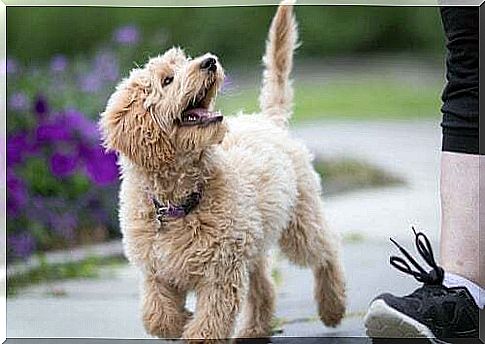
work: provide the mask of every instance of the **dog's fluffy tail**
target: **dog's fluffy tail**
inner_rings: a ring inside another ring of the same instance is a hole
[[[291,117],[293,104],[293,90],[291,81],[289,76],[292,69],[293,59],[293,53],[297,46],[298,37],[297,24],[293,14],[293,8],[294,0],[283,0],[280,4],[274,17],[271,24],[266,45],[266,49],[263,61],[265,68],[263,75],[263,79],[262,88],[260,96],[260,105],[262,113],[267,116],[278,125],[283,127],[287,126],[289,118]]]

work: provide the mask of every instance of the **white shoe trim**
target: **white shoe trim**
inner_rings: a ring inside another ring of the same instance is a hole
[[[366,315],[364,318],[364,323],[367,330],[367,336],[374,338],[382,337],[391,338],[427,338],[433,342],[441,344],[447,343],[436,338],[432,332],[428,327],[407,315],[400,312],[386,304],[384,300],[379,299],[372,302]]]

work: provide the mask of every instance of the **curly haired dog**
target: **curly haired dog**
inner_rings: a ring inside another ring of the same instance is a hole
[[[270,336],[275,293],[267,261],[268,248],[277,241],[283,253],[295,264],[312,268],[315,280],[315,295],[321,320],[328,326],[336,326],[342,319],[345,309],[345,287],[339,255],[339,240],[326,226],[322,209],[320,180],[312,166],[310,154],[303,144],[290,137],[287,126],[292,110],[293,93],[289,76],[297,40],[297,28],[291,5],[281,4],[272,22],[264,59],[265,68],[260,99],[262,113],[225,118],[213,110],[217,92],[224,79],[223,69],[216,56],[209,54],[191,59],[179,48],[172,48],[160,56],[150,59],[144,67],[132,70],[129,77],[119,84],[99,122],[106,149],[118,151],[121,171],[120,210],[119,215],[126,255],[144,274],[142,311],[144,325],[148,333],[160,337],[205,338],[227,338],[233,336],[237,316],[242,311],[242,325],[237,337]],[[185,309],[186,293],[194,290],[197,299],[195,315]]]

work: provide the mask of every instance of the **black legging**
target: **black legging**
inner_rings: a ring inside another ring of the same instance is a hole
[[[443,105],[441,109],[443,116],[442,124],[443,132],[442,150],[447,151],[474,154],[479,154],[479,29],[479,7],[440,7],[441,16],[447,40],[446,74],[447,82],[442,94]]]

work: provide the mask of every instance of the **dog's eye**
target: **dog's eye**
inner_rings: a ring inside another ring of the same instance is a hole
[[[168,76],[166,77],[165,77],[162,83],[163,88],[164,87],[167,86],[173,82],[174,78],[173,76]]]

